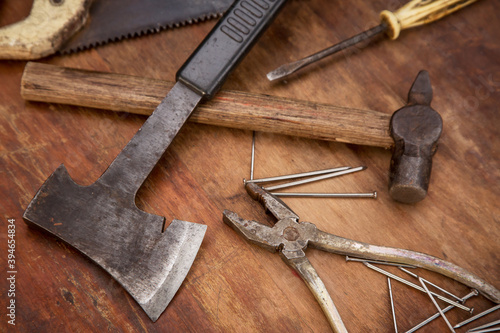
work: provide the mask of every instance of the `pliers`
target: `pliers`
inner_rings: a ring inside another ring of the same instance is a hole
[[[282,259],[299,274],[314,295],[325,314],[334,332],[348,332],[325,286],[304,252],[308,246],[321,250],[347,256],[411,265],[433,271],[453,279],[479,291],[487,298],[496,303],[500,303],[500,291],[477,276],[456,265],[436,257],[422,253],[396,248],[377,246],[344,238],[319,230],[314,224],[307,222],[299,222],[299,217],[282,201],[254,183],[246,183],[245,187],[248,193],[253,199],[258,201],[278,220],[274,226],[270,227],[255,221],[242,219],[234,212],[227,210],[223,211],[223,221],[251,243],[255,244],[271,252],[278,251]]]

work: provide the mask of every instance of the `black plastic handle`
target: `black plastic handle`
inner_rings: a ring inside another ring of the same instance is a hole
[[[228,76],[248,52],[279,11],[286,0],[237,0],[232,5],[177,73],[177,79],[190,87],[207,99],[211,98],[220,88]]]

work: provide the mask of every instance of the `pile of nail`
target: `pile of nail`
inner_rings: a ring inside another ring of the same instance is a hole
[[[429,281],[406,269],[407,268],[416,268],[416,267],[386,262],[365,260],[346,256],[346,261],[361,262],[367,267],[380,273],[387,276],[392,315],[395,332],[398,333],[391,283],[391,279],[398,281],[408,286],[427,294],[434,305],[437,308],[438,312],[428,318],[412,328],[406,331],[406,333],[412,333],[426,325],[438,317],[442,317],[452,333],[455,329],[460,328],[496,310],[500,309],[500,304],[492,307],[470,318],[452,326],[444,313],[456,308],[472,313],[473,309],[462,305],[468,299],[479,294],[478,291],[473,289],[470,293],[461,298]],[[378,264],[396,266],[401,270],[419,281],[420,285],[411,282],[378,267],[372,264]],[[500,320],[496,320],[489,323],[467,330],[466,332],[477,333],[482,333],[500,331],[500,326],[495,326],[500,324]],[[437,298],[449,304],[446,308],[441,309],[434,298]],[[446,297],[429,290],[428,285],[434,288],[451,297]],[[455,301],[449,298],[453,298],[457,301]]]

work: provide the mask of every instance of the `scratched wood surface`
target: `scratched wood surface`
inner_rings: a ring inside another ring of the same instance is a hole
[[[249,176],[252,132],[191,123],[186,125],[138,193],[137,204],[147,212],[208,225],[208,230],[196,260],[185,281],[165,312],[155,324],[111,277],[72,248],[25,225],[21,217],[30,200],[47,177],[63,162],[77,184],[91,184],[96,180],[144,122],[144,116],[110,112],[98,112],[87,108],[22,101],[19,90],[24,61],[0,61],[0,243],[1,289],[0,331],[39,332],[92,332],[103,331],[144,332],[329,332],[329,327],[317,303],[301,279],[275,255],[247,243],[222,222],[222,209],[230,209],[247,218],[270,222],[260,206],[245,194],[241,179]],[[323,61],[290,78],[271,84],[264,75],[284,62],[302,57],[376,24],[379,11],[397,8],[401,3],[397,1],[292,0],[225,84],[223,88],[391,113],[404,105],[409,87],[420,69],[428,69],[434,89],[433,107],[443,116],[444,130],[434,162],[428,198],[415,205],[403,205],[390,200],[387,191],[390,150],[264,133],[256,133],[256,178],[347,165],[367,165],[364,172],[301,187],[302,191],[363,192],[378,190],[378,200],[326,199],[285,199],[286,203],[302,218],[333,234],[375,244],[398,247],[424,252],[447,259],[473,272],[500,289],[500,205],[500,151],[498,104],[500,97],[500,2],[483,0],[434,24],[404,32],[398,41],[384,40]],[[73,55],[47,57],[40,62],[63,66],[169,80],[215,23],[210,21],[118,43]],[[346,263],[344,257],[311,249],[306,253],[324,282],[350,332],[393,332],[386,278],[358,263]],[[397,321],[401,332],[408,329],[437,311],[426,296],[393,281]],[[7,325],[7,218],[16,219],[16,326]],[[7,0],[0,3],[0,26],[16,22],[29,14],[30,2]],[[418,273],[462,296],[469,292],[463,285],[418,269]],[[467,303],[479,312],[494,305],[481,296]],[[420,331],[437,332],[448,330],[440,318]],[[469,314],[455,309],[447,314],[453,324],[467,318]],[[497,312],[477,322],[484,323],[500,317]]]

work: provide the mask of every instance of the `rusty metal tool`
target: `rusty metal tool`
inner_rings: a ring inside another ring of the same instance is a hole
[[[392,115],[390,125],[390,132],[395,144],[390,164],[389,193],[394,200],[405,203],[416,203],[425,198],[429,186],[432,164],[432,158],[437,149],[437,143],[442,131],[443,123],[440,115],[430,107],[433,94],[428,72],[420,71],[409,91],[407,105],[397,111]]]
[[[297,61],[283,65],[267,74],[267,78],[271,81],[285,77],[308,65],[320,60],[328,56],[385,33],[392,40],[396,40],[402,30],[419,26],[433,22],[466,6],[478,0],[412,0],[402,7],[393,12],[385,10],[380,13],[381,24],[337,44]]]
[[[477,276],[454,264],[436,257],[427,254],[401,249],[373,245],[344,238],[319,230],[314,224],[307,222],[299,222],[299,217],[283,202],[254,183],[246,183],[245,187],[248,193],[253,199],[258,201],[278,220],[272,228],[256,221],[243,219],[233,212],[228,210],[223,211],[223,221],[249,242],[259,246],[271,252],[279,252],[282,259],[300,275],[311,291],[323,310],[334,332],[346,332],[345,326],[324,284],[306,256],[305,251],[308,246],[321,250],[333,253],[367,259],[387,261],[395,263],[408,264],[435,272],[453,279],[479,291],[486,297],[496,303],[500,303],[500,291]]]
[[[63,164],[44,183],[28,206],[23,216],[28,225],[40,228],[73,246],[104,269],[127,290],[153,321],[157,320],[172,298],[184,279],[198,251],[206,229],[204,225],[174,220],[162,234],[166,218],[141,211],[135,204],[136,193],[197,105],[202,98],[210,98],[217,92],[229,74],[249,50],[279,11],[286,0],[260,0],[258,7],[247,8],[247,1],[241,0],[235,2],[177,73],[177,82],[146,122],[98,180],[90,186],[79,186],[71,178]],[[235,24],[245,31],[235,30]]]
[[[230,6],[234,0],[81,0],[34,0],[31,11],[27,18],[11,25],[0,28],[0,59],[38,59],[57,52],[66,53],[80,51],[115,41],[157,32],[165,29],[198,22],[213,18],[218,17]]]

